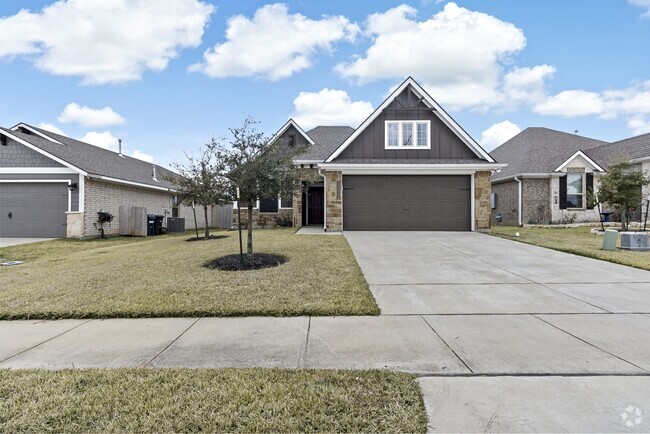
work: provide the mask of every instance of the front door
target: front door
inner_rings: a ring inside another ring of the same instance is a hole
[[[322,225],[324,222],[324,187],[309,187],[307,195],[307,225]]]

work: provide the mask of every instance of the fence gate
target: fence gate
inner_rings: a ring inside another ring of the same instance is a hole
[[[227,205],[215,206],[212,207],[212,225],[217,228],[230,229],[233,224],[233,207],[232,203]]]

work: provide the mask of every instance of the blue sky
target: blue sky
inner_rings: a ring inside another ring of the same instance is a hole
[[[290,1],[283,3],[181,0],[0,1],[0,125],[9,127],[19,122],[58,128],[70,136],[113,149],[119,136],[129,152],[164,165],[183,158],[183,151],[195,150],[213,136],[227,136],[227,128],[239,126],[247,115],[261,122],[260,129],[272,134],[292,115],[308,128],[317,124],[357,124],[405,77],[412,74],[470,134],[489,150],[527,126],[544,126],[606,140],[615,140],[650,131],[650,0],[495,1]]]

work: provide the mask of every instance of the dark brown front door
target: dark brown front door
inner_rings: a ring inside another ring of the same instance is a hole
[[[471,177],[466,175],[343,175],[343,230],[372,230],[377,231],[402,230],[471,231]]]
[[[323,187],[310,187],[307,194],[307,214],[308,218],[307,223],[309,225],[322,225],[324,222],[324,191]]]

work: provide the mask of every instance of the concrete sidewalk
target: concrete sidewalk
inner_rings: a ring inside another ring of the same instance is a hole
[[[294,368],[385,369],[432,375],[536,375],[635,374],[648,373],[650,364],[650,316],[641,314],[618,315],[608,314],[573,314],[565,315],[402,315],[371,317],[312,317],[176,318],[38,321],[0,321],[0,368],[41,368],[45,369],[135,367],[271,367]]]

